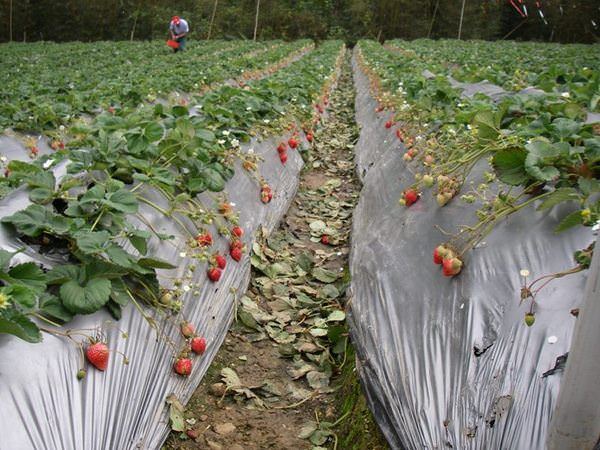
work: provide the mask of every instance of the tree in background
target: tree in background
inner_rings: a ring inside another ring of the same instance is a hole
[[[210,38],[253,38],[256,0],[218,0],[215,11],[215,0],[105,0],[101,1],[79,0],[0,0],[0,41],[8,41],[10,37],[10,6],[12,1],[12,33],[14,41],[47,40],[61,41],[78,40],[123,40],[165,38],[170,17],[175,14],[184,17],[190,22],[192,39],[207,39],[212,12],[216,11]],[[458,31],[462,1],[454,0],[261,0],[257,37],[261,39],[294,39],[306,37],[317,39],[341,38],[351,42],[363,37],[384,39],[399,38],[412,39],[430,36],[434,38],[455,38]],[[524,19],[507,0],[465,0],[462,34],[463,39],[499,39],[510,33],[510,39],[521,39],[566,42],[598,42],[600,34],[600,12],[598,0],[539,0],[544,17],[540,16],[536,0],[523,0],[529,15]]]

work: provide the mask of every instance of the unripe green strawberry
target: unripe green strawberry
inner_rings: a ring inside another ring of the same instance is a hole
[[[424,184],[426,187],[430,187],[433,186],[434,183],[434,179],[431,175],[427,174],[425,175],[424,175],[422,179]]]
[[[535,320],[535,315],[532,313],[526,313],[525,316],[525,324],[529,327],[530,327],[534,324]]]
[[[439,206],[442,207],[448,203],[447,197],[440,193],[436,195],[436,200]]]

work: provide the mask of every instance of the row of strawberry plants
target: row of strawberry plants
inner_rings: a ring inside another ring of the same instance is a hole
[[[504,42],[466,41],[445,40],[433,41],[423,39],[409,42],[397,40],[386,43],[389,48],[401,51],[404,57],[417,57],[429,64],[430,70],[437,74],[449,75],[460,81],[470,83],[486,80],[501,86],[510,91],[517,91],[532,86],[543,90],[550,94],[569,98],[573,102],[592,111],[598,111],[600,98],[600,66],[598,55],[600,48],[596,46],[577,44],[570,45]]]
[[[401,60],[396,52],[391,52],[374,42],[364,41],[359,44],[358,62],[370,79],[374,94],[380,103],[377,111],[393,111],[392,119],[385,124],[386,129],[394,133],[406,149],[403,158],[414,173],[414,183],[405,187],[400,203],[408,207],[415,203],[426,190],[431,189],[441,208],[457,197],[462,201],[477,204],[477,223],[462,228],[448,240],[434,249],[434,263],[442,264],[446,277],[460,274],[468,251],[480,242],[500,221],[524,208],[536,207],[544,211],[567,201],[575,210],[560,221],[557,232],[579,225],[596,226],[600,220],[600,128],[584,123],[580,110],[574,110],[568,98],[551,94],[541,95],[509,95],[497,104],[482,95],[470,100],[460,97],[458,90],[452,88],[444,76],[426,80],[421,73],[427,64],[425,60]],[[591,246],[575,253],[576,267],[524,284],[523,298],[534,300],[539,288],[552,279],[588,268],[593,250]],[[463,184],[475,165],[486,158],[490,164],[481,184],[465,188]],[[532,323],[532,314],[527,320]]]
[[[165,290],[159,286],[156,269],[171,269],[171,263],[147,254],[150,238],[173,239],[158,232],[140,212],[140,204],[150,206],[180,225],[182,236],[187,236],[185,254],[208,264],[207,273],[209,280],[217,282],[226,263],[225,257],[212,251],[214,239],[208,228],[213,225],[229,243],[231,259],[239,261],[244,251],[238,217],[223,191],[225,184],[234,174],[233,163],[237,159],[257,182],[257,194],[267,204],[275,194],[260,176],[258,158],[252,151],[242,152],[240,145],[257,132],[271,134],[289,130],[292,123],[301,123],[308,133],[318,120],[335,67],[340,60],[341,43],[333,41],[323,44],[316,50],[269,77],[249,83],[243,87],[224,86],[199,98],[193,115],[187,106],[143,105],[134,110],[105,111],[89,123],[79,122],[66,130],[69,146],[33,163],[13,161],[9,164],[11,183],[27,185],[31,205],[4,219],[25,243],[64,255],[66,263],[45,271],[31,262],[10,267],[11,252],[0,252],[4,285],[0,293],[0,332],[13,334],[30,342],[38,342],[41,338],[38,326],[30,318],[63,323],[78,314],[89,314],[105,307],[118,319],[122,307],[130,302],[140,300],[159,311],[180,311],[184,292],[179,289]],[[161,192],[171,206],[163,208],[144,194],[150,189]],[[58,180],[48,168],[67,161],[67,175]],[[197,195],[206,191],[218,193],[210,196],[212,204],[203,204]],[[128,218],[134,216],[148,227],[148,231],[138,229]],[[297,147],[298,139],[292,136],[289,147]]]
[[[35,44],[29,53],[20,52],[12,53],[13,46],[0,47],[4,57],[0,93],[3,105],[0,109],[0,127],[39,131],[56,128],[82,113],[93,113],[100,108],[134,106],[143,101],[152,101],[176,91],[183,92],[201,92],[208,86],[226,79],[239,77],[246,71],[252,71],[273,63],[310,44],[307,40],[292,43],[272,42],[257,43],[247,42],[220,42],[195,43],[184,56],[170,54],[162,42],[146,43],[70,44],[73,48],[59,56],[53,51],[46,53],[44,44]]]

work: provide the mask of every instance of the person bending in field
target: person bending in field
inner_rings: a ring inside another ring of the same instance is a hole
[[[187,21],[183,19],[178,16],[173,16],[169,28],[171,39],[179,43],[179,47],[174,49],[174,52],[183,51],[185,47],[186,39],[187,35],[189,32],[189,27]]]

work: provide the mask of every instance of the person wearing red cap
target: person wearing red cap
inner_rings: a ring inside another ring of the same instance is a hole
[[[182,51],[184,50],[186,41],[186,37],[189,32],[189,27],[187,21],[183,19],[178,16],[173,16],[169,28],[171,39],[179,43],[179,47],[174,49],[174,53],[180,50]]]

